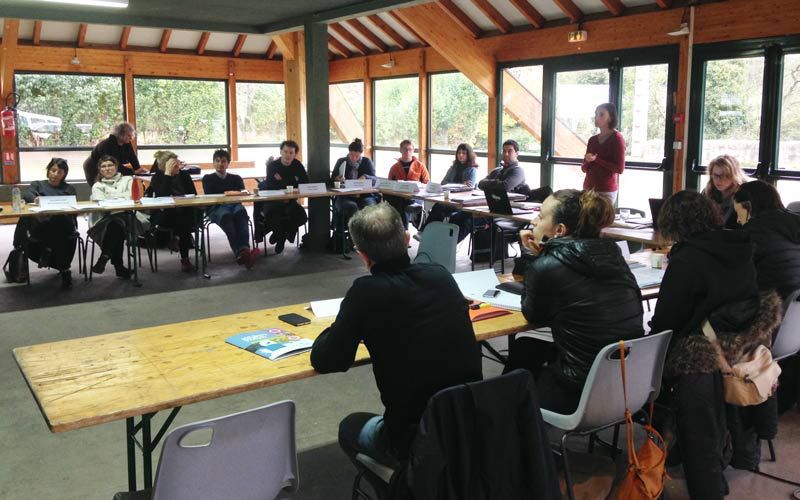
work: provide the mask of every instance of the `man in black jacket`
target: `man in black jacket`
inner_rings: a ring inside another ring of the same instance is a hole
[[[349,229],[358,252],[370,270],[370,275],[356,279],[343,301],[335,322],[316,339],[311,354],[312,366],[321,373],[344,372],[352,366],[361,340],[370,352],[376,381],[385,409],[384,416],[367,413],[352,413],[340,423],[339,440],[344,452],[353,459],[360,451],[387,465],[395,465],[406,456],[429,398],[444,387],[482,379],[481,360],[468,313],[468,304],[452,277],[442,266],[433,264],[411,264],[407,252],[408,234],[404,229],[399,213],[388,204],[383,203],[362,209],[350,219]]]
[[[123,122],[116,125],[113,130],[111,135],[96,145],[89,156],[84,162],[83,167],[87,183],[91,186],[95,183],[98,173],[98,162],[101,157],[107,155],[111,156],[118,160],[119,164],[119,171],[124,175],[131,175],[148,172],[141,167],[136,154],[132,146],[132,141],[135,136],[135,128],[129,123]]]
[[[518,162],[519,146],[517,142],[513,140],[506,140],[502,146],[502,160],[497,168],[492,171],[488,176],[479,182],[478,187],[482,190],[502,186],[506,192],[520,193],[527,195],[529,190],[526,183],[524,170],[520,167]]]

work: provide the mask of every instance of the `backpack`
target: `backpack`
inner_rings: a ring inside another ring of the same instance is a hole
[[[9,254],[7,259],[3,267],[3,271],[8,283],[26,283],[28,280],[28,276],[27,257],[22,249],[14,248]]]

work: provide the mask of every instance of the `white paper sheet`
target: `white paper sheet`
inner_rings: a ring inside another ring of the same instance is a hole
[[[483,270],[452,274],[461,291],[466,298],[491,304],[491,305],[511,310],[520,311],[521,307],[520,296],[500,290],[497,296],[491,298],[482,296],[486,291],[495,288],[499,281],[493,269],[487,269]]]
[[[346,187],[342,188],[332,188],[331,191],[336,192],[353,192],[360,191],[364,188],[354,187]]]
[[[142,206],[161,205],[166,205],[175,204],[175,201],[173,197],[156,197],[154,198],[144,197],[140,199]]]
[[[660,285],[664,275],[665,270],[654,268],[635,262],[629,262],[628,264],[636,280],[637,284],[640,288],[646,288]]]
[[[339,311],[340,305],[344,298],[337,298],[328,300],[314,301],[310,302],[311,309],[315,316],[320,317],[329,317],[336,316]]]
[[[132,200],[128,199],[107,199],[103,200],[100,200],[97,202],[99,206],[104,208],[125,207],[132,207],[136,204]]]
[[[276,197],[281,196],[286,194],[285,191],[281,190],[259,190],[258,192],[258,196],[263,197]]]

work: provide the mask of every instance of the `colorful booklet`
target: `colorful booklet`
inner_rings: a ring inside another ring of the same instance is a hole
[[[279,328],[270,328],[268,329],[260,330],[242,333],[227,338],[226,342],[230,344],[274,361],[305,352],[310,350],[314,342]]]

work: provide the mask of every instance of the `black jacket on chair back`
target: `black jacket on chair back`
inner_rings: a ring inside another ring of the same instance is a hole
[[[643,334],[641,292],[616,243],[607,239],[579,239],[564,237],[547,240],[540,255],[530,266],[525,277],[525,290],[522,296],[522,311],[528,321],[535,326],[550,326],[558,354],[554,372],[561,382],[578,390],[582,387],[597,354],[604,346],[621,340],[639,337]]]
[[[800,288],[800,216],[786,210],[771,210],[762,213],[756,218],[752,219],[742,227],[750,235],[754,248],[754,261],[756,268],[758,285],[760,290],[766,290],[775,289],[784,300],[793,291]]]

